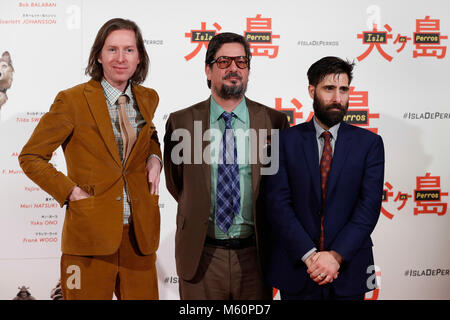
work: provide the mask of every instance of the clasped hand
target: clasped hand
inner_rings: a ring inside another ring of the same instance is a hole
[[[340,264],[342,261],[342,257],[337,253],[333,251],[322,251],[311,254],[305,262],[308,268],[307,271],[313,281],[320,285],[322,285],[333,282],[338,276],[339,272]]]

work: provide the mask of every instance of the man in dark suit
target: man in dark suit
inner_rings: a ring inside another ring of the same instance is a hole
[[[309,93],[314,100],[314,117],[311,121],[297,125],[281,132],[279,155],[280,168],[276,175],[268,176],[265,185],[266,216],[271,225],[272,247],[267,269],[267,278],[270,284],[279,289],[282,299],[363,299],[365,292],[375,289],[372,282],[374,267],[371,234],[377,222],[381,207],[384,173],[384,149],[381,137],[367,130],[349,125],[342,121],[348,109],[349,87],[352,77],[353,65],[337,57],[325,57],[312,65],[308,71]]]
[[[259,134],[267,130],[269,135],[275,130],[288,127],[287,117],[282,113],[253,101],[244,96],[247,86],[251,55],[249,45],[241,34],[223,33],[216,36],[210,41],[206,55],[205,68],[208,85],[211,89],[211,98],[182,110],[172,113],[167,121],[164,142],[164,163],[167,188],[178,203],[175,255],[181,299],[271,299],[271,289],[263,280],[260,261],[263,250],[264,235],[260,233],[262,220],[258,218],[261,212],[256,207],[263,164],[268,164],[259,156],[269,140],[268,136]]]

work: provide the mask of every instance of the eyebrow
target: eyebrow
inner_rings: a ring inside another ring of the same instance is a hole
[[[323,87],[332,88],[337,88],[337,86],[333,84],[324,84]],[[345,85],[341,85],[340,87],[339,85],[339,89],[349,89],[349,86]]]
[[[128,48],[133,47],[137,47],[137,45],[131,44],[127,45],[115,44],[105,44],[106,47],[124,47]]]

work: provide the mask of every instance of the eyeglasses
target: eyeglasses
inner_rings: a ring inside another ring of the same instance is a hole
[[[249,64],[249,60],[247,57],[243,56],[237,56],[233,57],[225,56],[221,56],[211,62],[211,64],[216,63],[219,69],[224,69],[228,68],[231,64],[233,60],[234,60],[237,67],[241,69],[243,69],[247,68]]]

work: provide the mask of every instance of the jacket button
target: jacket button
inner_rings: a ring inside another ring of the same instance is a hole
[[[121,199],[120,195],[119,197],[116,198],[117,201],[120,201]]]

